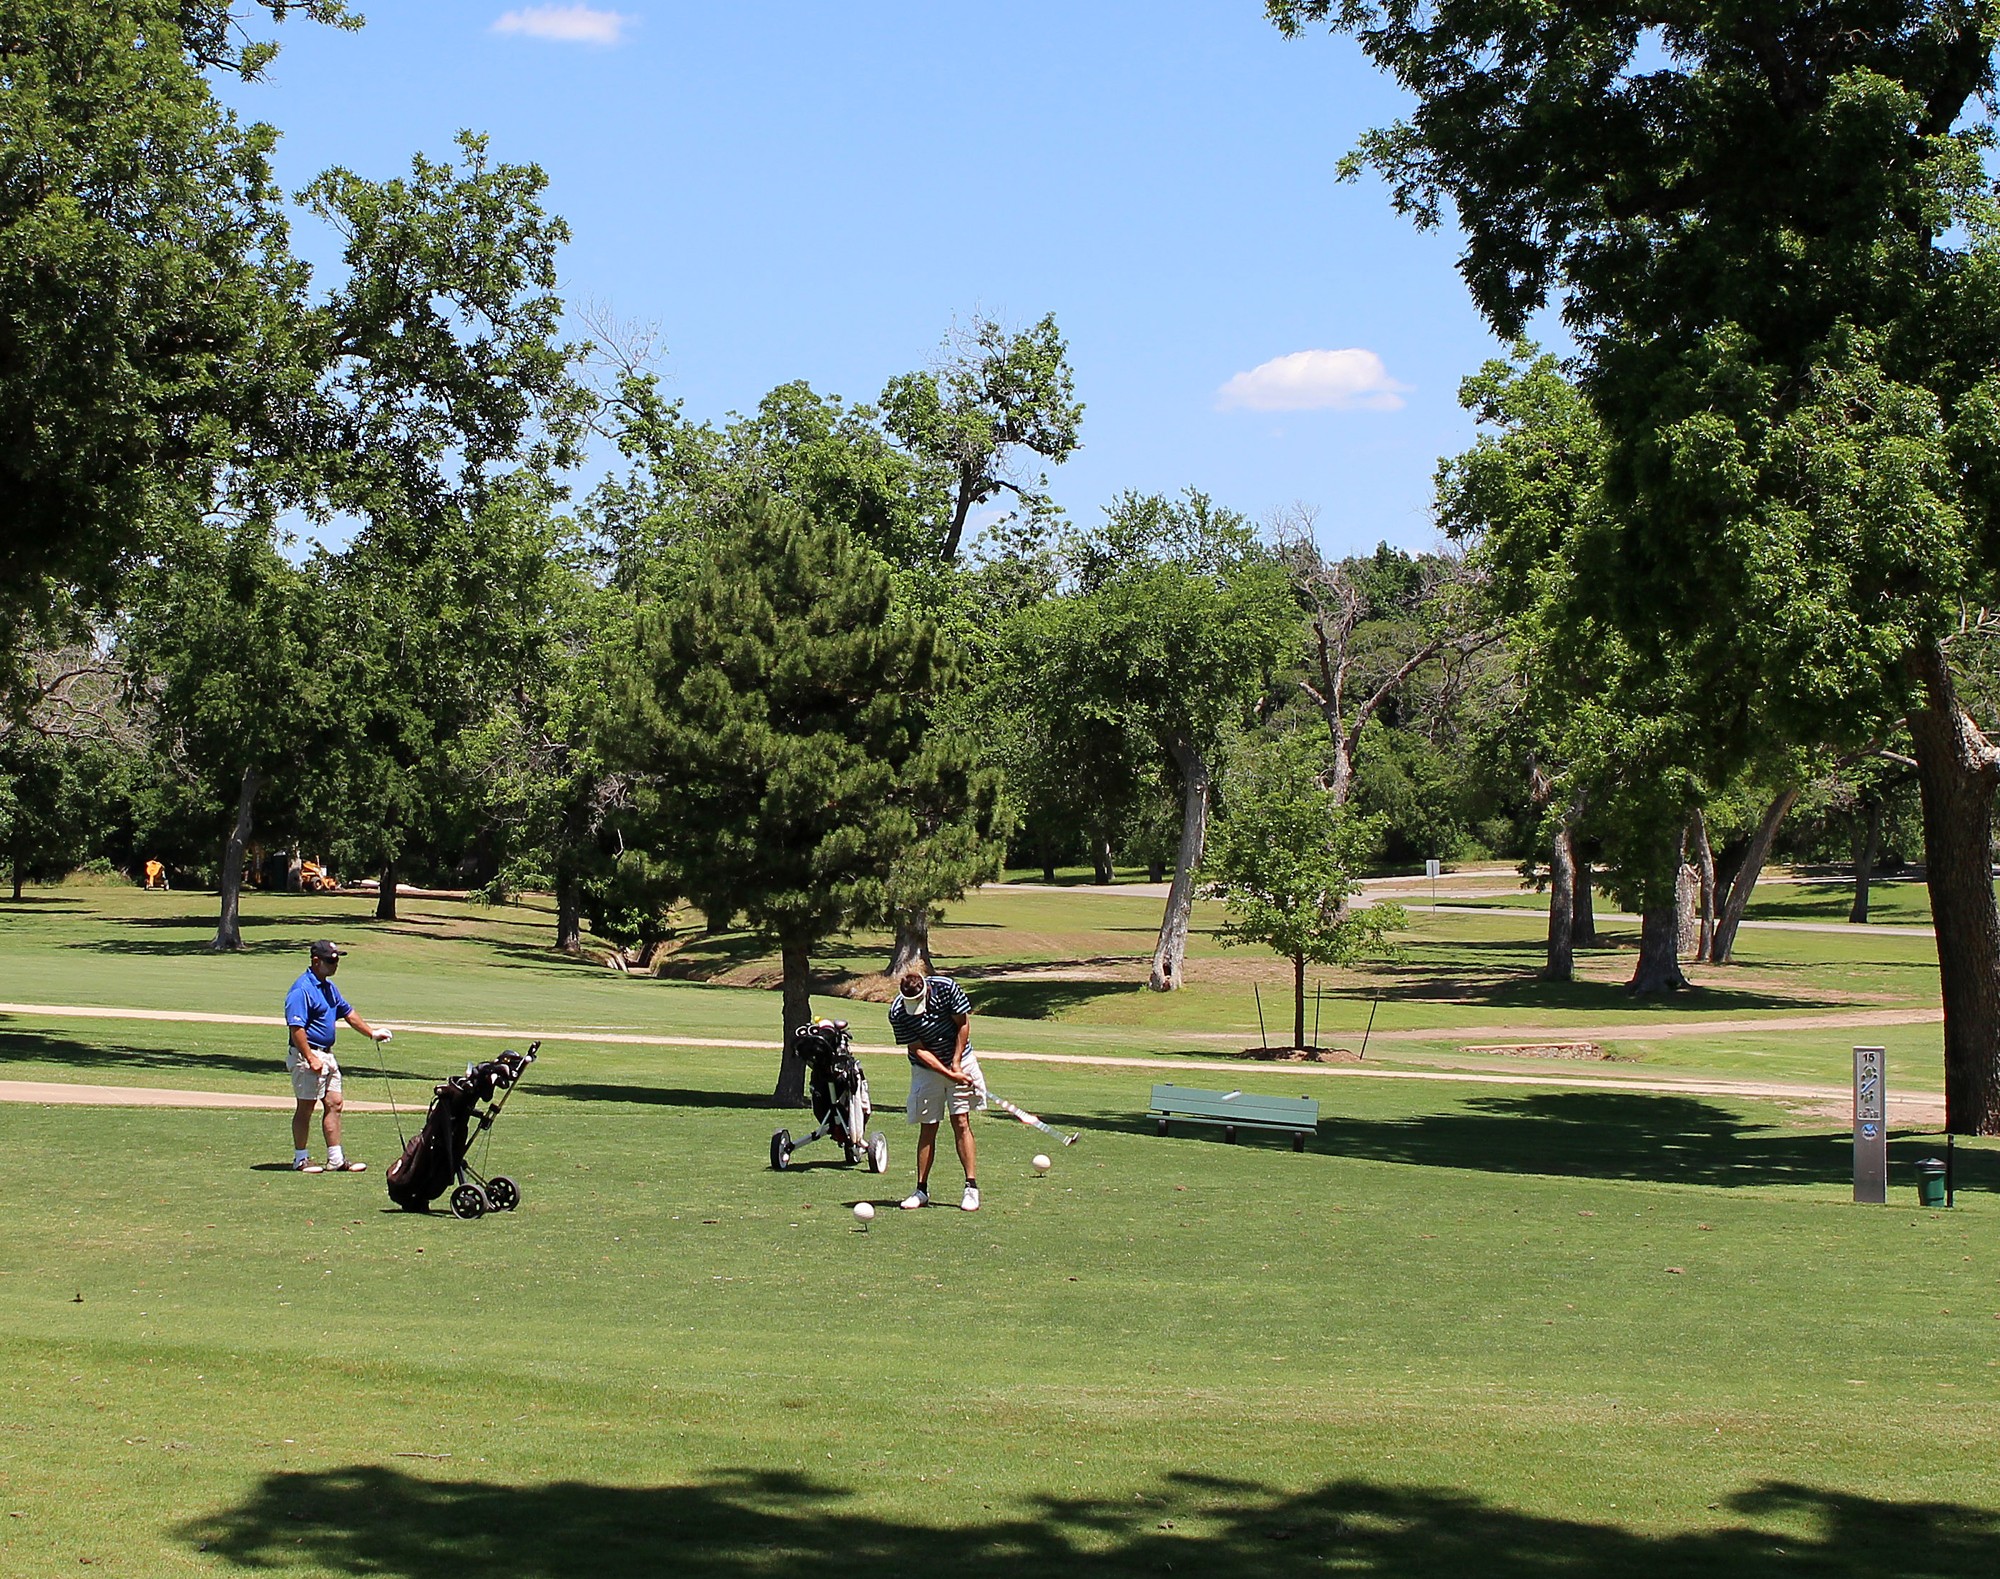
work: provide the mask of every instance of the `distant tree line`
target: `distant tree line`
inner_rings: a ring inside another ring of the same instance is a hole
[[[1703,22],[1637,87],[1643,24],[1566,34],[1542,11],[1460,13],[1273,2],[1284,27],[1350,26],[1417,97],[1417,117],[1362,147],[1420,222],[1455,204],[1475,301],[1505,335],[1559,296],[1582,348],[1563,363],[1524,342],[1465,383],[1481,438],[1438,470],[1439,548],[1329,557],[1305,505],[1255,523],[1201,492],[1118,495],[1087,525],[1054,507],[1046,476],[1079,446],[1084,416],[1057,321],[959,324],[931,364],[858,403],[793,382],[717,422],[664,397],[646,338],[599,316],[573,341],[554,281],[567,227],[543,208],[540,170],[493,161],[477,135],[387,181],[335,169],[288,195],[270,177],[272,132],[222,110],[209,74],[264,70],[254,13],[352,26],[334,0],[5,0],[12,158],[0,165],[0,471],[14,515],[0,541],[0,831],[13,882],[155,857],[218,893],[216,948],[241,948],[240,894],[258,851],[309,852],[377,883],[377,917],[394,919],[399,882],[554,895],[553,949],[649,966],[687,912],[763,936],[782,958],[784,1037],[807,1015],[812,951],[843,929],[891,931],[890,973],[925,959],[938,910],[1004,869],[1139,868],[1167,886],[1149,984],[1182,986],[1191,903],[1205,883],[1227,901],[1230,936],[1290,960],[1301,1041],[1306,969],[1382,947],[1395,913],[1356,903],[1362,873],[1436,857],[1513,859],[1551,894],[1545,976],[1568,979],[1604,892],[1642,917],[1633,991],[1672,991],[1690,959],[1725,965],[1758,873],[1775,856],[1854,863],[1861,920],[1871,873],[1923,858],[1938,912],[1954,1127],[2000,1129],[2000,988],[2000,922],[1990,922],[1991,666],[1981,658],[1999,403],[1988,383],[1990,203],[1959,108],[1991,87],[1985,21],[1868,48],[1773,26],[1783,94]],[[1758,127],[1840,222],[1774,254],[1743,127]],[[1544,91],[1543,63],[1605,87],[1517,125],[1495,108]],[[290,250],[297,217],[332,228],[341,256],[321,275]],[[592,435],[620,458],[581,498],[570,487]],[[786,1055],[776,1095],[799,1101],[803,1072]]]

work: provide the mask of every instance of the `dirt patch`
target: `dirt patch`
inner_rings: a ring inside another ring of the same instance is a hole
[[[1259,1046],[1243,1048],[1240,1056],[1255,1061],[1302,1063],[1349,1064],[1361,1062],[1360,1055],[1352,1050],[1338,1047],[1270,1047]]]
[[[1457,1050],[1465,1054],[1580,1060],[1601,1060],[1610,1056],[1599,1044],[1587,1041],[1550,1042],[1464,1045]]]

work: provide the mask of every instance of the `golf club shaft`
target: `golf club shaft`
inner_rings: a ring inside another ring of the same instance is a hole
[[[1065,1146],[1073,1144],[1078,1136],[1064,1134],[1035,1115],[987,1090],[982,1093],[992,1103],[1024,1124],[1057,1138]]]

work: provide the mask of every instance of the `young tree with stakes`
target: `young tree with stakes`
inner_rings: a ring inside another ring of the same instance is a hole
[[[1306,965],[1346,965],[1384,946],[1385,938],[1404,923],[1402,908],[1389,903],[1360,908],[1350,905],[1380,827],[1333,798],[1323,786],[1323,751],[1294,734],[1261,743],[1246,751],[1227,780],[1224,807],[1204,870],[1231,918],[1222,933],[1225,944],[1264,944],[1291,961],[1294,1002],[1293,1047],[1305,1048]]]

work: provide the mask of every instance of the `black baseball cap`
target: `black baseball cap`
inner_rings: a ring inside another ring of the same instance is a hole
[[[344,952],[331,941],[323,939],[312,942],[310,946],[310,956],[315,959],[337,960]]]

